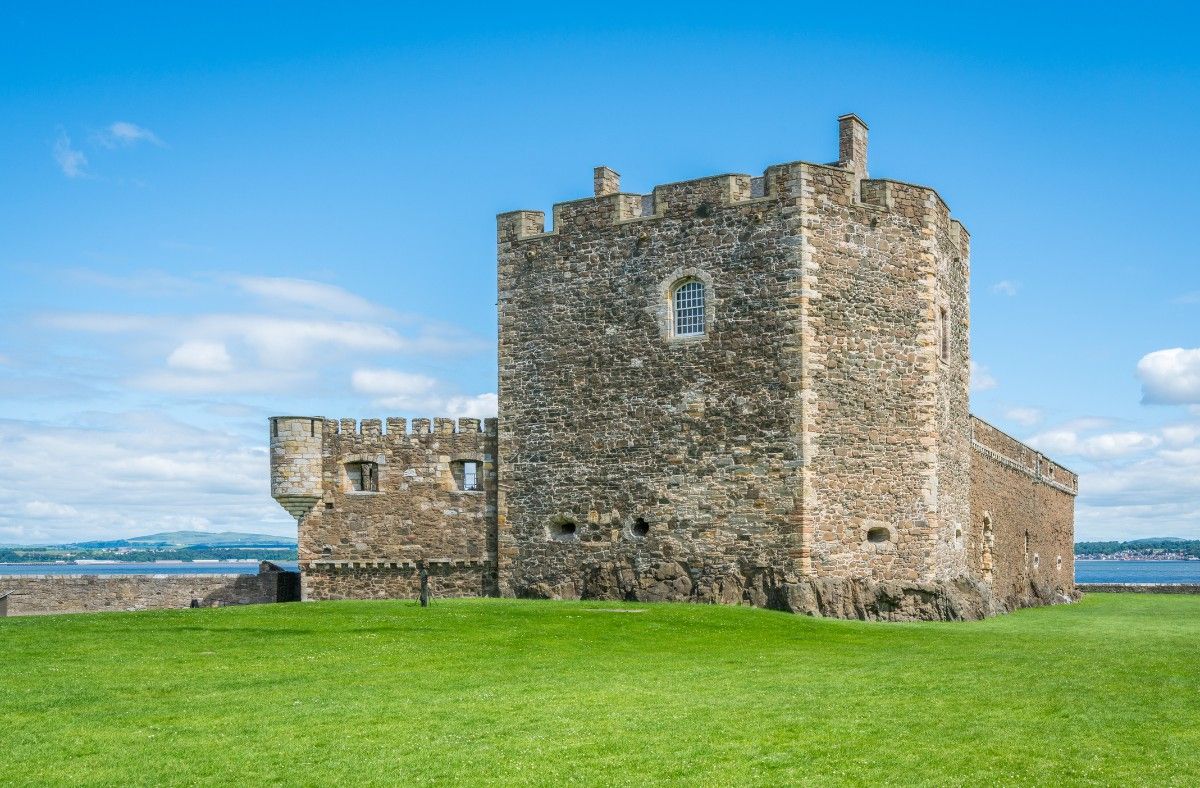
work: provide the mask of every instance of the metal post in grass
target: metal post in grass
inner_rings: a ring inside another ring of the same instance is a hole
[[[420,603],[421,607],[428,607],[430,598],[428,578],[428,573],[424,561],[418,562],[420,587]]]

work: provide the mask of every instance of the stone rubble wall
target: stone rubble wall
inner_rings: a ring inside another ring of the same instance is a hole
[[[303,574],[304,598],[309,600],[360,599],[416,599],[420,593],[420,576],[418,566],[414,563],[391,565],[381,562],[346,566],[336,566],[318,563],[310,564]],[[426,564],[430,594],[434,598],[477,597],[493,595],[494,571],[491,561],[460,561],[456,562],[431,562]]]
[[[751,200],[751,176],[732,175],[655,187],[650,215],[639,212],[643,196],[614,194],[555,205],[553,231],[541,234],[540,213],[521,212],[499,216],[500,462],[499,570],[502,594],[520,596],[745,601],[768,570],[792,573],[802,461],[794,427],[800,410],[794,308],[787,304],[798,288],[789,218],[782,216],[778,194]],[[690,276],[705,282],[707,335],[698,339],[669,335],[671,286]],[[555,531],[566,521],[576,530],[568,539]]]
[[[1180,584],[1176,583],[1154,584],[1098,583],[1080,583],[1075,586],[1077,590],[1083,593],[1095,592],[1100,593],[1140,593],[1163,594],[1200,594],[1200,584]]]
[[[386,423],[373,419],[324,420],[322,436],[322,476],[320,501],[299,522],[299,555],[305,599],[374,598],[417,595],[411,581],[419,561],[454,595],[490,593],[495,588],[495,419],[413,419],[410,430],[405,419],[389,418]],[[353,491],[346,464],[372,461],[378,468],[378,491]],[[460,490],[452,472],[452,462],[477,461],[481,491]],[[445,573],[444,567],[459,568]]]
[[[200,607],[271,603],[293,600],[298,597],[289,595],[290,581],[296,573],[266,570],[256,574],[63,575],[0,575],[0,594],[7,594],[7,615],[33,615],[63,613],[132,611],[191,607],[195,599]]]
[[[862,168],[795,163],[768,168],[762,177],[726,175],[658,186],[651,197],[608,193],[555,206],[549,232],[539,211],[519,211],[498,216],[500,409],[499,574],[503,593],[530,596],[668,599],[780,605],[784,589],[817,577],[838,580],[829,587],[897,582],[921,597],[929,586],[949,588],[967,576],[964,528],[970,527],[967,316],[968,238],[933,190],[890,181],[858,181]],[[709,301],[703,339],[670,336],[670,288],[689,276],[705,283]],[[938,361],[938,308],[946,308],[952,332],[950,360]],[[576,526],[572,539],[556,536],[556,525],[567,520]],[[883,544],[867,540],[876,527],[890,534]],[[639,519],[649,526],[644,537],[632,530]],[[978,598],[960,608],[984,608]]]
[[[813,576],[918,583],[946,582],[965,575],[965,555],[953,549],[955,526],[968,520],[967,382],[967,253],[960,228],[934,190],[893,181],[862,181],[863,201],[855,200],[854,172],[806,166],[800,170],[802,265],[810,271],[804,289],[810,301],[801,351],[811,372],[801,441],[811,446],[810,485],[804,506]],[[948,360],[940,359],[939,309],[946,309],[950,334]],[[866,534],[881,527],[889,532],[889,540],[872,544]]]

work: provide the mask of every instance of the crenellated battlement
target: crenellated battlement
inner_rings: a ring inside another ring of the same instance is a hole
[[[434,435],[477,434],[495,435],[497,428],[497,418],[480,419],[464,417],[454,418],[441,417],[408,419],[399,417],[388,417],[384,419],[364,419],[360,421],[350,418],[323,420],[324,428],[331,435],[373,437],[406,435],[411,436]]]
[[[952,223],[948,206],[935,189],[895,180],[867,178],[866,172],[866,126],[854,115],[840,117],[840,161],[827,164],[800,161],[771,165],[758,176],[741,173],[723,174],[657,185],[649,194],[620,192],[620,175],[606,166],[594,169],[594,196],[553,204],[551,228],[547,230],[544,211],[520,210],[497,215],[497,241],[502,244],[550,238],[565,233],[589,233],[604,228],[655,220],[711,217],[724,210],[761,211],[765,204],[784,208],[814,197],[837,204],[871,206],[915,220],[926,220],[932,211],[937,222]],[[957,240],[962,226],[958,223],[951,236]]]

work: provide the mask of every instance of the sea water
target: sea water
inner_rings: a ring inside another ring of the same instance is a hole
[[[1200,561],[1168,560],[1134,560],[1126,561],[1104,560],[1075,560],[1075,578],[1077,583],[1171,583],[1200,584]]]

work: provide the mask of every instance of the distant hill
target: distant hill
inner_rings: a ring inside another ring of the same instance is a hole
[[[74,543],[68,546],[91,549],[143,548],[244,547],[296,548],[297,538],[269,535],[238,532],[221,532],[177,531],[160,533],[123,539],[90,541]]]

